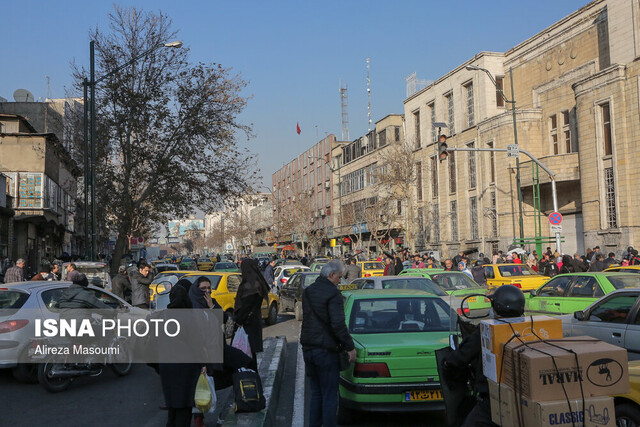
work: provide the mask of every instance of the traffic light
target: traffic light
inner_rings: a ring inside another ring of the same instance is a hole
[[[447,149],[448,147],[446,143],[446,139],[447,139],[445,135],[441,135],[439,136],[438,149],[439,157],[440,161],[446,160],[448,155]]]

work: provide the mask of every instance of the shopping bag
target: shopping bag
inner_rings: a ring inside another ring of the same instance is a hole
[[[194,400],[195,406],[201,413],[213,413],[209,411],[215,408],[216,396],[213,378],[201,373],[196,386]]]
[[[232,343],[232,347],[236,348],[242,351],[250,357],[253,357],[252,354],[248,336],[243,327],[240,327],[236,332]]]
[[[206,376],[210,392],[211,392],[212,399],[212,403],[210,409],[206,412],[204,412],[195,407],[192,409],[192,413],[195,414],[213,414],[215,411],[217,399],[215,388],[214,378],[208,375]]]

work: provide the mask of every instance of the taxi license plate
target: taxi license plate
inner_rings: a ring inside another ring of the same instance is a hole
[[[442,395],[441,390],[417,390],[415,391],[411,391],[405,392],[405,401],[421,401],[440,400],[444,400]]]

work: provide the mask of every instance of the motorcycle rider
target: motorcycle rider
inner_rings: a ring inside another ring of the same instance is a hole
[[[456,370],[467,369],[470,365],[474,374],[473,392],[476,398],[476,404],[466,418],[461,427],[469,427],[496,426],[491,419],[491,411],[487,378],[483,375],[480,328],[478,326],[473,333],[463,339],[458,348],[447,356],[444,360],[444,370]],[[523,316],[525,303],[525,297],[520,289],[511,285],[503,285],[496,290],[492,298],[491,306],[495,318],[509,318]]]
[[[87,288],[89,284],[88,280],[85,274],[78,272],[73,278],[72,284],[62,292],[62,294],[58,302],[58,309],[111,309],[113,308],[98,299],[94,291]]]

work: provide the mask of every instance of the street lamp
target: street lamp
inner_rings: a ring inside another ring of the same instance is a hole
[[[88,216],[88,184],[90,181],[91,189],[90,193],[91,205],[91,245],[88,253],[88,257],[91,261],[96,259],[96,215],[95,192],[95,165],[96,155],[95,132],[95,88],[96,84],[119,72],[119,71],[156,50],[164,47],[173,48],[182,48],[183,41],[175,41],[158,44],[138,55],[126,63],[119,66],[110,72],[97,79],[95,77],[95,40],[90,42],[90,80],[85,78],[83,82],[84,108],[84,120],[85,176],[84,188],[85,192],[84,196],[85,202],[85,244],[88,240],[87,232]],[[90,89],[90,96],[88,100],[87,89]],[[90,160],[88,155],[90,151]]]
[[[505,102],[512,105],[512,113],[514,136],[514,143],[518,145],[517,127],[516,118],[516,108],[515,110],[516,103],[514,95],[513,76],[513,71],[510,67],[511,94],[512,98],[511,100],[507,99],[502,88],[499,88],[496,81],[489,70],[478,66],[469,64],[465,68],[470,71],[482,71],[486,73],[495,87],[502,97]],[[523,201],[520,180],[520,164],[519,157],[516,157],[516,178],[517,194],[519,206],[519,227],[520,241],[522,242],[524,238],[523,215]]]

